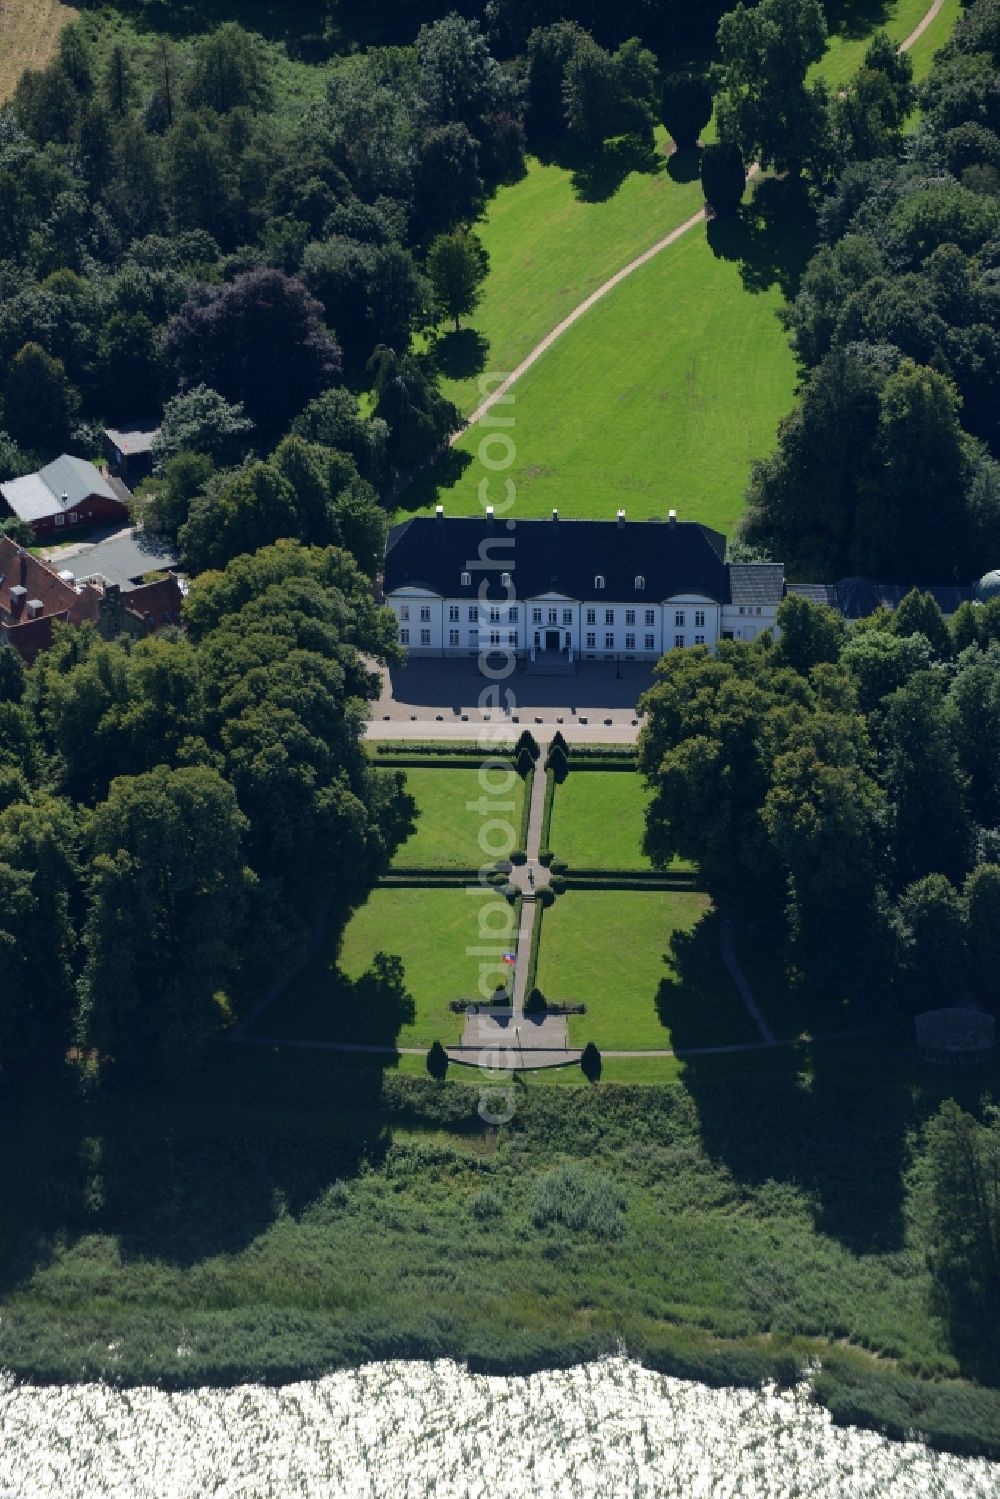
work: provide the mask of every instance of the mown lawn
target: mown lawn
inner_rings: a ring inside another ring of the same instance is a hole
[[[929,72],[935,53],[943,47],[949,38],[962,12],[962,0],[944,0],[941,12],[910,50],[909,54],[913,63],[915,79],[919,81],[925,78]]]
[[[863,29],[848,19],[839,29],[831,32],[824,57],[810,70],[810,79],[822,79],[832,91],[847,83],[861,66],[874,30],[884,30],[898,44],[911,34],[930,7],[931,0],[890,0],[884,7],[884,18],[875,17],[877,24]],[[941,46],[947,34],[944,30],[937,45]]]
[[[762,207],[735,226],[699,226],[631,277],[581,319],[514,388],[516,400],[504,413],[514,418],[515,461],[502,477],[516,483],[518,516],[546,516],[554,506],[573,517],[611,518],[620,505],[633,519],[661,515],[676,507],[680,516],[730,531],[740,514],[751,462],[773,449],[778,422],[793,405],[796,365],[775,313],[782,302],[781,285],[807,258],[812,242],[809,226],[789,224],[772,188],[754,200]],[[477,428],[464,435],[441,474],[449,476],[440,485],[426,484],[403,496],[403,506],[443,503],[448,513],[477,513],[481,480],[498,480],[475,456],[482,433]]]
[[[499,982],[509,970],[498,966],[494,975],[490,958],[478,956],[474,948],[517,947],[514,909],[492,891],[473,898],[462,888],[402,888],[377,888],[348,924],[339,947],[334,938],[259,1020],[256,1033],[280,1039],[427,1047],[436,1039],[450,1045],[460,1040],[464,1018],[448,1009],[451,999],[479,999],[480,963],[490,966],[488,980]],[[403,967],[403,995],[391,984],[374,983],[368,976],[378,952],[400,957]],[[490,935],[480,936],[480,912],[487,903],[491,909],[484,921]]]
[[[417,804],[416,831],[397,852],[393,863],[395,869],[476,869],[500,855],[480,849],[479,834],[487,822],[502,821],[510,824],[510,836],[507,852],[516,847],[526,783],[518,776],[508,795],[498,796],[483,791],[478,770],[467,768],[418,768],[406,770],[406,788]],[[491,827],[486,837],[492,849],[500,848],[503,829]],[[480,806],[485,794],[490,811],[485,818]],[[499,774],[490,777],[495,784],[500,784]]]
[[[468,415],[482,400],[478,378],[482,372],[509,373],[550,330],[609,277],[696,212],[703,202],[696,171],[691,180],[679,181],[668,164],[669,139],[661,128],[657,133],[656,155],[639,169],[628,172],[616,189],[596,198],[586,196],[588,190],[580,176],[562,166],[529,158],[527,174],[520,182],[499,189],[476,228],[490,256],[490,272],[480,307],[457,336],[442,327],[435,354],[445,393]]]
[[[606,771],[579,771],[571,774],[555,791],[550,832],[550,845],[556,857],[568,863],[571,869],[649,869],[652,865],[642,849],[648,793],[637,773]],[[676,859],[671,868],[688,869],[692,865]]]
[[[603,1050],[653,1049],[731,1044],[760,1039],[721,963],[715,919],[707,895],[692,892],[573,890],[559,896],[553,906],[544,911],[536,982],[548,1000],[586,1003],[586,1015],[569,1017],[570,1042],[578,1047],[592,1040]]]

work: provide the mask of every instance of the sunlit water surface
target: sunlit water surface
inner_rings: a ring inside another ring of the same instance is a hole
[[[714,1389],[653,1374],[624,1359],[610,1359],[571,1370],[510,1379],[472,1376],[455,1364],[386,1363],[278,1389],[253,1386],[170,1394],[148,1388],[120,1391],[101,1385],[30,1387],[0,1375],[0,1496],[90,1499],[108,1495],[129,1499],[336,1496],[346,1499],[450,1499],[585,1496],[696,1499],[707,1495],[789,1499],[813,1495],[831,1499],[975,1499],[1000,1496],[1000,1466],[931,1452],[917,1442],[893,1443],[867,1431],[836,1428],[804,1389],[790,1392]]]

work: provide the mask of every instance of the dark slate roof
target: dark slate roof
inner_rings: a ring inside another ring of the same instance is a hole
[[[155,571],[170,571],[177,568],[179,559],[176,550],[163,541],[137,528],[110,538],[79,554],[74,560],[74,570],[79,580],[99,576],[127,591],[146,574]]]
[[[729,564],[730,597],[728,601],[735,605],[765,606],[777,607],[784,596],[784,565],[779,563],[761,564]]]
[[[604,575],[605,585],[598,595],[612,601],[651,601],[691,592],[723,602],[727,596],[724,536],[706,527],[692,522],[569,520],[520,520],[509,529],[506,520],[477,517],[415,517],[390,529],[385,559],[384,588],[386,595],[404,587],[424,587],[444,597],[474,599],[484,576],[496,581],[490,592],[499,593],[499,570],[510,570],[518,597],[529,598],[552,592],[578,599],[594,599],[596,574]],[[488,555],[496,565],[495,572],[475,568],[482,543],[489,543]],[[461,574],[471,570],[471,584],[462,587]],[[637,575],[646,579],[642,591],[634,588]]]
[[[806,598],[815,603],[824,603],[835,609],[848,619],[867,618],[880,607],[895,609],[915,585],[887,584],[860,577],[853,577],[830,584],[787,584],[787,591]],[[971,586],[941,585],[917,585],[935,599],[945,615],[953,614],[963,601],[975,599],[975,589]]]

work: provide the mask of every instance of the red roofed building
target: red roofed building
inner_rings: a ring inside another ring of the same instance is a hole
[[[9,642],[30,665],[41,651],[51,646],[54,621],[62,621],[71,624],[94,623],[106,637],[123,632],[138,636],[179,622],[182,594],[176,579],[172,577],[134,588],[125,595],[117,585],[76,584],[63,578],[54,569],[8,538],[0,536],[0,643]]]

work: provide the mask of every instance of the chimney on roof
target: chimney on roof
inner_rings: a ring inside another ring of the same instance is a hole
[[[23,548],[19,548],[19,576],[21,585],[26,585],[28,566],[28,554]]]
[[[443,522],[444,518],[444,508],[442,504],[437,504],[435,508],[435,517],[438,522]]]
[[[668,513],[668,523],[670,527],[675,527],[677,523],[677,513],[675,509],[670,509]]]
[[[11,616],[15,620],[19,620],[27,595],[27,589],[22,585],[11,587],[9,595]]]
[[[625,527],[626,514],[624,508],[619,508],[616,513],[617,525],[620,530]]]
[[[557,508],[552,508],[552,518],[553,522],[557,522],[559,518],[559,512]]]
[[[61,496],[61,503],[64,508],[68,508],[69,504],[69,498],[68,493],[64,491]]]
[[[491,505],[487,505],[485,511],[486,521],[488,528],[492,529],[494,522],[494,507]]]
[[[27,616],[30,621],[41,617],[44,610],[44,605],[42,600],[36,598],[28,600],[26,608]]]

